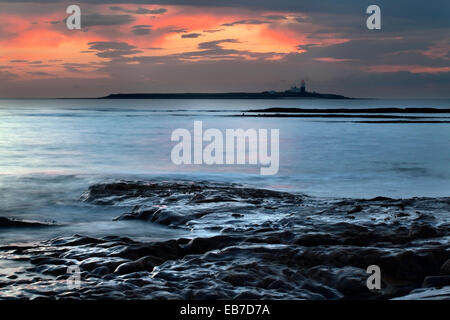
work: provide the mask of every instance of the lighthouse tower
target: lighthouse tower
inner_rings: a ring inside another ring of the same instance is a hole
[[[302,80],[301,83],[301,92],[304,93],[306,92],[306,87],[305,80]]]

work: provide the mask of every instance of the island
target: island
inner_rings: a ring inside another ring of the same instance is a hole
[[[110,94],[104,97],[100,97],[99,99],[264,99],[303,98],[326,99],[352,99],[348,97],[336,94],[328,94],[306,91],[306,85],[303,79],[300,87],[294,86],[287,90],[283,91],[244,92],[207,93],[124,93]]]

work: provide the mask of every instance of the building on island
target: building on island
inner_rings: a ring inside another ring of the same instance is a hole
[[[292,86],[287,92],[292,93],[305,93],[306,91],[306,84],[304,79],[303,81],[302,79],[300,88],[296,86]]]

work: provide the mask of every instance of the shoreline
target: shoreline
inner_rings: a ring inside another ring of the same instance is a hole
[[[136,221],[144,224],[159,224],[175,230],[191,230],[192,238],[176,238],[160,242],[141,242],[129,238],[114,236],[96,238],[77,235],[28,244],[1,245],[2,261],[16,266],[19,271],[0,275],[0,299],[9,297],[18,299],[43,298],[96,299],[100,297],[110,299],[200,299],[384,299],[399,298],[411,294],[423,299],[431,297],[436,288],[450,286],[450,253],[448,249],[450,197],[397,199],[378,197],[370,199],[323,199],[285,192],[245,187],[228,183],[176,181],[118,181],[92,185],[80,200],[95,206],[105,207],[132,202],[134,207],[118,216],[110,218],[114,221]],[[382,274],[382,290],[368,290],[366,286],[366,267],[376,264],[380,266]],[[76,265],[81,269],[81,289],[71,289],[66,286],[67,266]],[[33,283],[33,290],[26,289]]]

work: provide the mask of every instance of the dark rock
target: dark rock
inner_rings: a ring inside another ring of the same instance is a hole
[[[439,287],[450,286],[450,275],[446,275],[444,276],[429,276],[424,279],[422,287]]]
[[[441,266],[440,271],[440,275],[450,275],[450,259],[449,259]]]
[[[413,239],[424,238],[432,238],[438,236],[438,232],[435,228],[428,224],[420,223],[413,223],[409,232],[409,237]]]
[[[347,212],[348,214],[352,214],[357,213],[363,210],[363,207],[359,205],[356,206],[352,209]]]
[[[12,218],[2,217],[0,217],[0,227],[46,227],[55,226],[57,225],[53,222],[42,222],[26,220],[20,220]]]
[[[106,266],[101,266],[96,268],[91,272],[93,275],[100,276],[100,277],[106,275],[110,273],[110,269]]]
[[[86,259],[81,262],[79,266],[81,270],[91,271],[97,268],[104,266],[111,270],[113,270],[118,266],[123,263],[128,261],[129,260],[118,257],[92,257]]]

